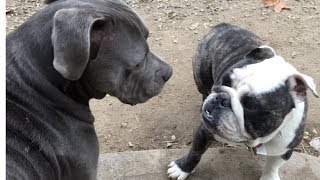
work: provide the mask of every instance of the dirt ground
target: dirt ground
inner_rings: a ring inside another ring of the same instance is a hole
[[[213,26],[221,22],[229,22],[251,30],[271,44],[275,50],[300,71],[313,77],[316,82],[320,82],[320,2],[316,0],[288,0],[290,10],[285,10],[278,14],[274,13],[271,8],[266,8],[262,5],[260,0],[197,0],[126,0],[126,2],[138,12],[145,21],[150,31],[150,36],[148,40],[151,50],[171,64],[174,71],[173,75],[160,95],[143,104],[132,106],[122,104],[116,99],[112,97],[107,97],[102,100],[92,100],[90,104],[96,119],[95,125],[99,140],[101,153],[134,150],[172,148],[181,148],[191,145],[193,134],[200,122],[201,95],[197,92],[192,73],[191,60],[198,42]],[[11,31],[31,14],[45,6],[40,0],[7,0],[7,32]],[[312,149],[308,142],[314,137],[320,136],[319,106],[320,100],[311,96],[309,91],[309,102],[308,124],[303,143],[295,150],[318,156],[320,154]],[[214,146],[225,146],[218,143]]]

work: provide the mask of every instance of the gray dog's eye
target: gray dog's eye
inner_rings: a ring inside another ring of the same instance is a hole
[[[136,64],[135,68],[138,69],[141,67],[141,63],[137,63],[139,64]]]
[[[148,52],[145,56],[144,60],[136,64],[133,68],[133,70],[137,70],[141,69],[144,65],[147,59],[147,56]]]
[[[133,70],[137,70],[141,69],[144,64],[144,60],[143,62],[141,62],[135,65],[133,69]]]

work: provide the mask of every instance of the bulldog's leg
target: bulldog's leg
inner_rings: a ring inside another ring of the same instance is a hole
[[[288,150],[284,155],[280,156],[267,156],[267,160],[264,168],[263,173],[260,179],[261,180],[280,180],[279,173],[278,175],[279,169],[291,156],[293,151],[292,150]]]
[[[177,160],[171,162],[169,165],[170,168],[168,170],[169,178],[175,179],[182,180],[186,179],[187,177],[194,169],[199,162],[203,154],[211,144],[213,139],[212,136],[204,126],[202,122],[194,136],[194,137],[191,149],[187,155]]]

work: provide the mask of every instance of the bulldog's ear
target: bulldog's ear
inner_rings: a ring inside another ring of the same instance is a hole
[[[105,18],[80,9],[74,8],[69,9],[62,9],[56,12],[54,16],[53,23],[53,29],[51,39],[52,39],[54,55],[53,65],[56,70],[65,78],[71,80],[75,80],[79,79],[82,75],[87,64],[90,58],[94,58],[100,46],[101,40],[104,34],[103,29],[105,22]]]
[[[259,47],[250,51],[250,52],[245,55],[245,58],[249,59],[262,60],[271,58],[275,56],[276,54],[274,50],[270,46],[266,45],[263,45]]]
[[[307,89],[310,89],[312,93],[315,97],[319,98],[319,96],[316,91],[316,85],[313,79],[305,74],[300,73],[298,74],[292,75],[288,80],[287,82],[289,89],[293,97],[300,102],[303,101],[303,97],[307,95],[306,94]]]

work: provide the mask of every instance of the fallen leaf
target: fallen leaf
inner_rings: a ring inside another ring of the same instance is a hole
[[[262,3],[266,6],[268,7],[273,6],[279,3],[281,1],[279,0],[262,0]]]
[[[274,9],[273,9],[276,13],[280,13],[282,10],[283,9],[290,9],[287,3],[288,2],[285,2],[281,0],[262,0],[262,3],[267,7],[275,6],[274,7]]]
[[[290,9],[287,3],[280,0],[280,2],[276,4],[275,3],[274,10],[276,13],[280,13],[282,10],[283,9]]]

